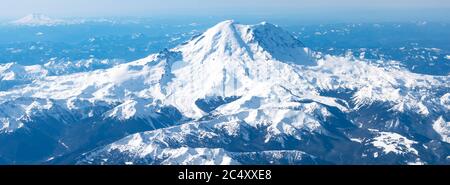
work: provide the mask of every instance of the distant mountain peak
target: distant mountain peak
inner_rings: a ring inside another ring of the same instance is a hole
[[[18,25],[35,26],[50,26],[64,23],[64,21],[63,20],[50,18],[49,16],[43,14],[37,13],[32,13],[22,18],[12,22],[12,24]]]

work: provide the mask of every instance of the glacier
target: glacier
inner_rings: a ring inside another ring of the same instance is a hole
[[[253,25],[244,25],[227,19],[180,45],[132,62],[114,61],[81,61],[74,63],[49,63],[45,65],[23,66],[14,63],[0,64],[0,146],[0,162],[8,164],[281,164],[449,164],[450,90],[449,76],[417,74],[395,66],[381,65],[360,58],[327,55],[323,56],[309,49],[291,34],[280,27],[266,22]]]

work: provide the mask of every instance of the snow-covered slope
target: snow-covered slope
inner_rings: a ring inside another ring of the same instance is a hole
[[[105,69],[125,62],[120,60],[108,60],[86,59],[88,60],[70,61],[60,61],[52,60],[48,62],[43,65],[39,65],[25,66],[15,63],[10,63],[0,64],[0,91],[4,91],[12,88],[33,82],[34,80],[41,79],[48,76],[57,76],[90,71],[98,69]]]
[[[42,138],[58,142],[49,151],[33,158],[36,163],[54,157],[54,163],[151,164],[259,164],[263,163],[298,164],[334,163],[341,164],[368,163],[448,163],[449,149],[448,139],[449,101],[449,76],[431,76],[415,74],[398,68],[381,66],[351,58],[327,56],[318,61],[313,60],[310,51],[289,33],[274,25],[267,23],[244,25],[231,21],[224,21],[177,47],[154,54],[140,60],[89,71],[82,71],[54,76],[45,75],[31,82],[0,92],[0,109],[1,131],[16,139],[24,129],[33,134],[48,134],[48,130],[56,130],[60,133]],[[86,139],[79,138],[77,134],[82,129]],[[5,148],[2,156],[12,157]],[[113,142],[123,136],[128,137]]]
[[[33,13],[34,14],[30,14],[20,19],[16,20],[10,23],[17,25],[26,26],[52,26],[62,24],[64,24],[64,21],[59,19],[53,19],[45,15],[41,14]]]

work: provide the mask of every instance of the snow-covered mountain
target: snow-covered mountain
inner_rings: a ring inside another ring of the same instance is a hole
[[[63,24],[65,23],[65,21],[58,19],[54,19],[49,17],[49,16],[42,14],[34,13],[26,16],[17,20],[10,22],[15,25],[28,26],[51,26]]]
[[[154,54],[140,60],[98,69],[51,75],[44,75],[31,81],[0,91],[0,145],[0,157],[12,163],[140,164],[373,164],[449,164],[450,94],[449,76],[434,76],[415,74],[399,68],[380,66],[352,58],[326,56],[316,62],[312,53],[301,42],[278,26],[267,23],[244,25],[231,21],[224,21],[177,47]],[[12,79],[11,75],[2,75],[2,79]],[[38,73],[23,73],[28,67],[22,67],[22,74],[34,74]]]

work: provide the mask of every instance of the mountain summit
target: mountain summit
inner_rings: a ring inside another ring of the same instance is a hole
[[[245,25],[239,24],[232,20],[228,20],[217,24],[202,34],[194,38],[189,42],[175,49],[183,52],[186,59],[191,60],[202,61],[207,60],[226,59],[243,60],[247,61],[252,60],[276,60],[304,65],[314,65],[314,63],[308,56],[308,51],[304,45],[291,34],[275,25],[265,22],[254,25]]]

